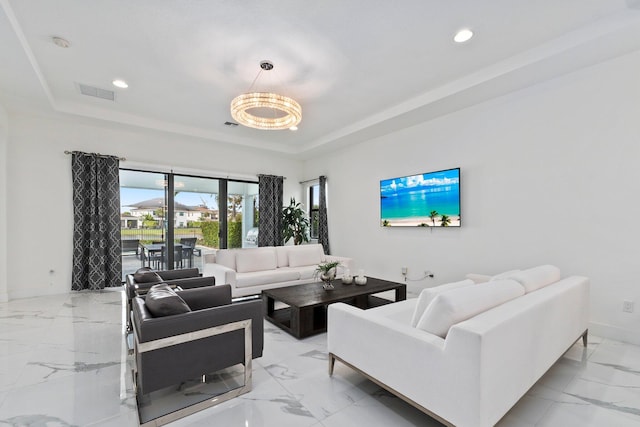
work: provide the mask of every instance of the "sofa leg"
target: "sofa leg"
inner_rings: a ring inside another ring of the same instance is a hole
[[[583,334],[582,336],[583,346],[586,347],[587,347],[588,337],[588,328]]]
[[[332,376],[334,371],[335,363],[335,358],[333,354],[331,353],[329,353],[329,363],[328,370],[329,376]]]

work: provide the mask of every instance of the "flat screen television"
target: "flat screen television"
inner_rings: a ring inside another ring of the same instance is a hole
[[[387,227],[457,227],[461,226],[460,209],[460,168],[444,170],[383,180],[380,181],[380,199],[381,225]]]

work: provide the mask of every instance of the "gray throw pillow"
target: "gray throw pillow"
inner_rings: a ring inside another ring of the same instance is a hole
[[[148,267],[142,267],[135,272],[133,276],[136,283],[149,283],[162,282],[163,279],[156,272],[152,270]]]
[[[191,310],[184,300],[178,295],[165,283],[162,283],[151,287],[145,297],[145,304],[149,312],[155,317],[159,317],[186,313],[191,311]]]

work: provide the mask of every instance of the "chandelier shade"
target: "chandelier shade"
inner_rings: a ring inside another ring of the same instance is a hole
[[[260,64],[261,70],[256,77],[248,92],[238,96],[232,100],[230,107],[230,111],[234,120],[245,126],[257,129],[268,130],[296,129],[302,118],[302,109],[298,102],[289,97],[270,92],[266,92],[250,91],[263,71],[269,71],[273,69],[273,64],[269,61],[264,60]]]
[[[240,95],[233,99],[231,103],[231,116],[240,124],[253,128],[267,130],[277,130],[288,129],[300,123],[302,116],[302,111],[300,105],[293,99],[282,95],[266,92],[253,92]],[[273,110],[271,115],[258,116],[248,111],[253,109],[268,109]]]

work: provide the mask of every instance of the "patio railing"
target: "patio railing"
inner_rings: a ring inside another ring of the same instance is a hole
[[[152,241],[162,241],[166,239],[166,230],[149,228],[143,229],[137,229],[121,228],[121,240],[138,240],[142,243],[148,243]],[[179,242],[181,238],[196,238],[200,244],[203,239],[202,230],[199,228],[176,228],[174,231],[174,241]]]

